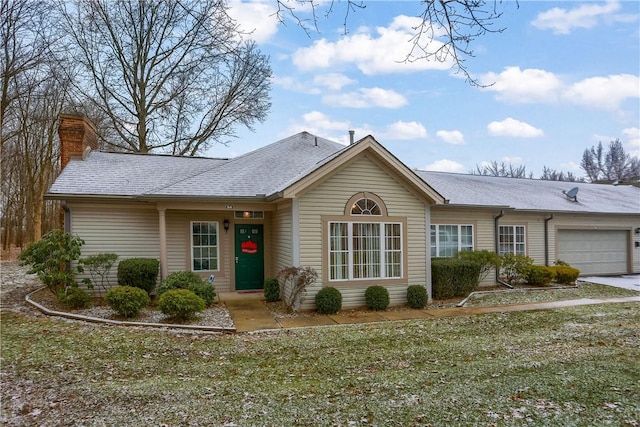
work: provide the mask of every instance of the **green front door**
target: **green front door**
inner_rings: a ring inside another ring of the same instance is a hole
[[[236,290],[247,290],[262,289],[264,282],[264,250],[263,225],[241,224],[235,224],[235,274]]]

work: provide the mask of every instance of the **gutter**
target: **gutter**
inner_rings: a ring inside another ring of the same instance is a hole
[[[500,210],[500,213],[494,219],[494,237],[495,253],[499,255],[499,219],[504,216],[504,210]],[[496,283],[500,284],[509,288],[513,289],[513,286],[501,280],[499,276],[500,269],[496,267],[495,274],[495,279]]]
[[[548,227],[548,222],[554,218],[554,214],[550,214],[550,216],[544,220],[544,243],[545,249],[544,247],[545,253],[545,266],[549,266],[549,248]]]

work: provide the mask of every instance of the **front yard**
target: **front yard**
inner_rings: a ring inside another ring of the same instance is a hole
[[[405,425],[639,425],[640,421],[640,304],[631,302],[539,311],[283,331],[276,333],[226,336],[103,326],[3,311],[1,317],[2,351],[2,425],[27,425],[195,425]]]

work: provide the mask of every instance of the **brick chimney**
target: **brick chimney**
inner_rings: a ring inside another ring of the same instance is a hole
[[[60,116],[61,122],[58,131],[61,147],[61,171],[65,168],[68,162],[73,158],[84,158],[90,150],[96,150],[98,146],[95,126],[83,115],[61,114]]]

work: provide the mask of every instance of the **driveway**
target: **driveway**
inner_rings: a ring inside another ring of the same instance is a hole
[[[581,277],[577,280],[588,282],[613,286],[638,291],[640,292],[640,275],[622,275],[620,276],[591,276]]]

